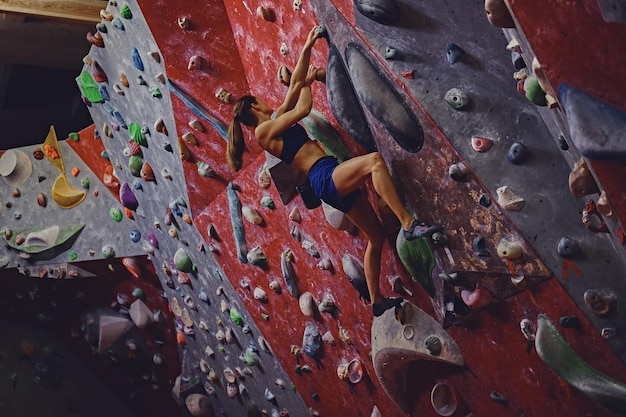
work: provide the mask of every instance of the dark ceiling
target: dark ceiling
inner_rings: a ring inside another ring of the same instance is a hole
[[[59,139],[65,139],[70,132],[79,131],[93,123],[85,105],[82,101],[75,80],[81,69],[82,62],[77,62],[76,70],[61,69],[8,63],[0,64],[0,149],[6,149],[40,143],[44,141],[50,126],[54,125]]]

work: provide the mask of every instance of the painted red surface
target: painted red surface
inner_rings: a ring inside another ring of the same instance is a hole
[[[93,184],[90,190],[91,193],[98,192],[110,191],[119,202],[119,193],[115,189],[110,189],[104,185],[103,180],[106,167],[111,166],[111,162],[101,155],[105,148],[101,138],[95,138],[94,134],[96,127],[92,124],[79,132],[79,141],[75,141],[70,139],[66,139],[58,138],[58,140],[65,140],[68,145],[73,149],[98,178],[102,184],[98,187]]]
[[[265,160],[260,150],[251,140],[244,170],[235,175],[228,172],[223,159],[225,141],[204,121],[206,134],[194,132],[200,144],[190,147],[194,160],[183,163],[196,227],[209,242],[206,227],[214,223],[220,236],[218,261],[261,330],[307,404],[326,415],[370,416],[372,404],[376,404],[385,416],[402,415],[378,384],[369,359],[371,315],[370,307],[361,301],[341,270],[341,256],[347,252],[360,259],[366,247],[364,238],[337,231],[328,226],[320,209],[308,211],[298,198],[284,207],[275,189],[261,190],[255,180]],[[476,415],[518,415],[523,411],[529,416],[603,414],[595,405],[578,393],[571,392],[539,361],[534,352],[528,354],[517,323],[524,317],[535,319],[537,312],[546,312],[556,321],[561,314],[577,314],[583,322],[582,337],[573,338],[574,347],[590,362],[617,379],[626,380],[615,356],[583,317],[556,280],[552,279],[532,292],[523,292],[478,314],[462,328],[450,328],[474,374],[420,364],[412,366],[410,391],[416,398],[415,415],[435,416],[428,402],[429,390],[437,379],[445,377],[459,389],[460,394]],[[317,24],[309,4],[303,1],[303,10],[295,12],[289,2],[275,5],[276,23],[266,22],[256,16],[257,3],[227,0],[209,5],[197,3],[173,4],[162,1],[140,4],[165,60],[167,76],[226,124],[231,120],[231,109],[213,96],[220,86],[237,96],[250,92],[263,97],[270,105],[278,106],[286,90],[275,76],[280,65],[294,66],[302,44],[310,28]],[[310,365],[314,373],[298,375],[293,370],[296,360],[291,353],[291,345],[300,346],[306,318],[299,312],[297,300],[288,294],[281,275],[279,255],[289,247],[294,253],[296,271],[300,292],[310,291],[318,303],[327,290],[334,296],[340,311],[337,320],[325,314],[314,319],[321,332],[330,330],[336,340],[336,346],[325,346],[321,362],[325,368],[318,370],[312,358],[303,357],[301,361]],[[244,223],[248,247],[261,246],[270,261],[267,270],[237,260],[224,187],[232,180],[241,188],[238,194],[243,204],[259,208],[265,221],[262,227]],[[385,295],[391,293],[384,280],[391,275],[399,275],[414,294],[411,301],[432,313],[428,297],[408,276],[395,254],[393,244],[398,225],[389,215],[383,215],[389,239],[383,262],[382,281]],[[336,376],[336,368],[340,361],[358,357],[365,363],[367,379],[352,388]],[[322,256],[330,258],[335,268],[334,273],[316,268],[319,259],[313,258],[288,234],[293,226],[298,226],[304,238],[315,243]],[[190,130],[188,123],[194,116],[177,98],[172,97],[178,136]],[[317,83],[314,87],[315,106],[336,126],[329,110],[323,86]],[[266,304],[255,300],[251,291],[240,288],[239,279],[249,278],[251,287],[260,286],[269,294],[269,300]],[[426,198],[416,193],[441,186],[441,179],[434,176],[411,190],[410,200],[421,201]],[[196,161],[205,161],[218,170],[218,179],[200,177],[196,171]],[[506,408],[492,402],[487,396],[493,389],[504,395],[511,405]],[[355,21],[350,2],[346,0],[336,6],[351,24]],[[322,43],[314,52],[312,61],[320,67],[325,66],[326,50]],[[194,55],[203,56],[203,70],[187,71],[188,59]],[[278,203],[275,210],[260,208],[259,199],[267,192]],[[303,216],[303,224],[295,224],[287,218],[294,205],[299,208]],[[353,345],[346,345],[339,339],[338,324],[348,329]],[[178,17],[190,17],[192,29],[185,31],[177,26]],[[408,160],[397,160],[395,172],[411,172]],[[281,283],[283,293],[277,294],[268,288],[272,278]],[[284,41],[291,53],[283,57],[278,50]],[[462,208],[468,198],[457,196],[453,203]],[[446,141],[435,126],[429,126],[432,135]],[[438,167],[420,159],[419,164],[427,170]],[[261,313],[269,314],[269,321],[262,320]],[[319,394],[319,402],[312,399],[312,393]],[[592,344],[585,352],[583,344]],[[430,123],[427,115],[421,116]]]
[[[139,1],[139,4],[165,61],[166,77],[174,82],[212,115],[228,125],[232,117],[232,106],[219,101],[215,96],[220,87],[233,94],[233,103],[239,95],[247,94],[249,89],[244,70],[226,13],[223,2],[195,2],[175,3],[164,1]],[[188,132],[192,132],[198,140],[198,146],[188,146],[194,158],[193,162],[184,162],[183,166],[188,186],[189,199],[192,215],[199,213],[226,185],[234,176],[228,169],[223,156],[226,149],[226,142],[209,123],[194,114],[176,97],[172,94],[172,104],[176,120],[178,137]],[[207,179],[197,174],[196,161],[205,162],[215,169],[218,175],[218,179]],[[201,56],[202,66],[199,70],[188,70],[189,59],[194,56]],[[188,123],[194,119],[200,120],[206,130],[203,134],[189,127]],[[250,159],[261,152],[260,147],[249,143],[250,154],[245,156]],[[182,30],[178,24],[178,18],[187,18],[190,22],[189,30]]]

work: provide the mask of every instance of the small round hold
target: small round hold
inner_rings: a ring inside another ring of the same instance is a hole
[[[114,221],[119,222],[122,220],[123,216],[121,210],[118,208],[111,208],[109,212],[110,216]]]
[[[424,340],[424,344],[428,351],[430,355],[437,356],[439,356],[441,352],[442,348],[442,344],[440,339],[437,336],[431,335]]]
[[[189,18],[185,17],[181,17],[179,18],[178,19],[178,24],[181,29],[186,30],[190,28],[191,22]]]
[[[514,142],[511,146],[508,152],[507,157],[508,161],[514,164],[520,164],[525,161],[528,157],[530,152],[526,146],[519,142]]]
[[[521,246],[514,242],[505,239],[501,239],[498,245],[497,250],[498,254],[501,258],[511,260],[520,258],[523,254]]]
[[[452,88],[446,92],[445,96],[445,100],[453,109],[457,110],[461,110],[467,107],[469,103],[469,98],[463,91],[458,88]]]
[[[490,196],[486,194],[482,194],[479,199],[479,204],[484,207],[488,207],[490,206],[492,201],[491,200]]]
[[[583,294],[583,298],[585,303],[593,313],[600,317],[608,315],[614,308],[617,302],[617,299],[615,294],[607,291],[590,289]]]
[[[580,251],[580,247],[576,241],[569,237],[565,236],[560,239],[557,245],[557,251],[560,256],[564,258],[571,258],[575,256]]]
[[[110,244],[107,244],[102,247],[102,254],[105,259],[109,259],[113,257],[115,254],[115,252],[113,248]]]
[[[198,70],[202,68],[202,59],[199,55],[195,55],[190,58],[190,59],[188,63],[188,70]]]
[[[447,236],[443,233],[439,231],[438,231],[434,233],[433,233],[431,237],[432,240],[435,245],[440,246],[446,245],[448,242]]]
[[[461,162],[453,164],[449,168],[449,174],[452,179],[456,181],[461,182],[467,181],[468,177],[468,172],[467,168],[464,163]]]
[[[490,149],[493,145],[493,140],[485,138],[475,136],[471,138],[471,145],[473,149],[477,152],[485,152]]]
[[[129,235],[132,242],[137,243],[141,238],[141,234],[139,230],[135,229],[134,229],[130,231]]]
[[[384,58],[389,60],[394,59],[395,59],[398,55],[397,49],[394,48],[390,46],[386,46],[384,54]]]

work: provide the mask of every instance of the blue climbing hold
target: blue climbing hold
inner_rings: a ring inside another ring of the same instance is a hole
[[[457,45],[451,42],[447,42],[446,47],[446,55],[447,59],[450,64],[454,64],[460,61],[464,55],[464,51]]]
[[[528,157],[530,153],[529,149],[526,146],[519,142],[514,142],[511,146],[507,155],[508,161],[514,164],[520,164],[524,162]]]
[[[142,60],[138,51],[137,48],[133,48],[132,53],[132,57],[133,63],[136,68],[141,71],[144,71],[144,66]]]
[[[101,94],[102,99],[106,101],[110,100],[110,96],[106,87],[107,86],[101,85],[99,88],[100,96]]]

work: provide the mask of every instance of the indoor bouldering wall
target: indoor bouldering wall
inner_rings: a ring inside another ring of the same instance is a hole
[[[623,247],[618,244],[619,217],[611,220],[607,233],[594,233],[603,217],[587,208],[572,166],[579,159],[567,125],[573,116],[563,117],[557,130],[545,118],[545,112],[559,112],[564,100],[540,82],[521,26],[528,16],[512,17],[507,2],[484,2],[335,1],[299,0],[277,4],[228,0],[208,3],[111,1],[100,13],[102,20],[86,38],[93,45],[76,80],[95,124],[69,146],[102,189],[111,191],[115,199],[85,212],[94,236],[112,236],[110,225],[121,228],[103,269],[123,268],[131,283],[150,277],[163,292],[128,312],[134,325],[149,330],[156,319],[168,337],[157,339],[165,352],[178,352],[179,374],[170,391],[185,415],[244,415],[253,404],[270,415],[374,416],[427,415],[621,415],[626,395],[622,329],[626,325],[619,304],[623,290]],[[250,92],[277,108],[286,93],[285,78],[294,67],[308,32],[317,25],[325,36],[317,41],[310,60],[327,74],[312,85],[314,111],[302,122],[311,137],[340,159],[377,150],[382,155],[408,208],[423,221],[441,226],[441,232],[408,243],[399,232],[401,226],[368,184],[366,192],[387,233],[379,285],[384,295],[401,295],[407,302],[375,319],[362,290],[365,237],[326,207],[308,210],[293,188],[299,181],[286,166],[262,151],[248,130],[242,171],[230,173],[225,160],[226,133],[235,100]],[[141,299],[134,291],[118,300],[116,317],[97,312],[98,321],[126,331],[123,305]],[[23,264],[41,269],[42,260],[20,257],[19,245],[8,252],[7,271],[24,272]],[[541,58],[550,82],[572,82],[550,60]],[[84,229],[75,244],[105,247],[105,241],[82,241]],[[595,396],[586,380],[596,382],[607,397]],[[504,16],[505,26],[485,14],[485,8]],[[595,1],[584,5],[598,17]],[[31,200],[40,191],[33,183]],[[76,179],[69,189],[81,190]],[[596,217],[582,221],[582,212]],[[96,197],[88,194],[83,207]],[[149,314],[161,307],[164,315]]]

